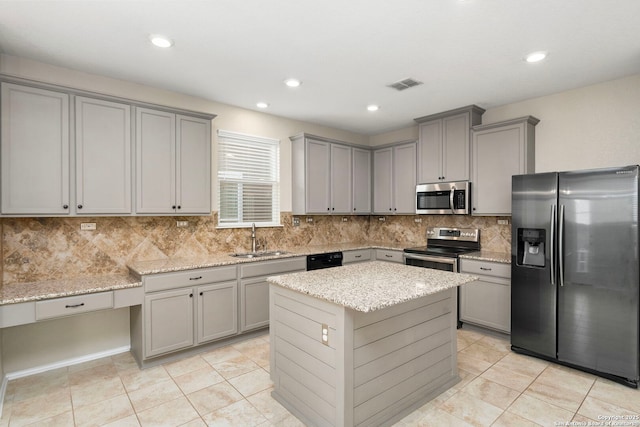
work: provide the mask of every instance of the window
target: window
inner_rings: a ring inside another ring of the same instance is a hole
[[[237,227],[248,226],[254,223],[258,226],[280,226],[279,187],[279,140],[241,134],[233,132],[218,130],[218,179],[219,227]]]

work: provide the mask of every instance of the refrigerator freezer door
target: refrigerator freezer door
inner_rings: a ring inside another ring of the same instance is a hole
[[[564,275],[558,290],[558,360],[630,379],[638,379],[639,294],[638,227],[638,166],[629,168],[561,173],[559,177],[559,206],[564,209],[563,233],[559,237],[563,253],[559,253],[559,262]]]
[[[512,243],[511,282],[511,342],[512,346],[552,358],[556,358],[556,304],[555,265],[551,257],[555,250],[553,239],[555,232],[553,219],[556,215],[558,173],[545,173],[532,175],[517,175],[512,178]],[[537,251],[544,250],[544,260],[540,259],[538,254],[527,254],[532,245],[537,245]]]

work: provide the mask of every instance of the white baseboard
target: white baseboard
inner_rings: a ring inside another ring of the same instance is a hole
[[[74,365],[114,355],[130,351],[130,346],[123,346],[112,349],[75,358],[63,360],[58,362],[18,371],[7,373],[5,374],[5,378],[3,382],[2,394],[1,398],[4,399],[5,383],[11,380],[36,374],[60,368]]]

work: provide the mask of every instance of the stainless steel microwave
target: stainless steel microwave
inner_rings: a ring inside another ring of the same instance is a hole
[[[459,182],[449,182],[425,184],[418,184],[416,187],[416,214],[437,214],[444,215],[449,214],[464,215],[470,213],[470,182],[465,181]]]

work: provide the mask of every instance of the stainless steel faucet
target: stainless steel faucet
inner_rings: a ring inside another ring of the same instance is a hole
[[[255,223],[252,223],[251,236],[251,250],[254,254],[257,250],[256,239],[256,232]]]

